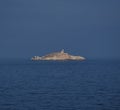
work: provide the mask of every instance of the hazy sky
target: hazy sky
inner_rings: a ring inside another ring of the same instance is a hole
[[[120,58],[120,4],[120,0],[0,0],[0,58],[28,58],[35,55],[43,55],[50,52],[57,51],[61,50],[63,48],[69,53],[76,55],[80,55],[84,56],[88,58]]]

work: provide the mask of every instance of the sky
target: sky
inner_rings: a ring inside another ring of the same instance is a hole
[[[120,59],[120,20],[120,0],[0,0],[0,58],[29,58],[36,55],[40,56],[63,49],[67,52],[74,55],[80,55],[85,57],[89,59],[94,59],[98,58],[99,59],[103,58],[108,59]]]

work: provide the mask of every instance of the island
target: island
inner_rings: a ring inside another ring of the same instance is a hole
[[[60,60],[58,61],[63,60],[81,60],[79,61],[85,60],[85,58],[81,56],[74,56],[69,54],[63,51],[65,50],[63,49],[59,52],[57,52],[51,53],[41,57],[39,56],[35,56],[30,59],[32,60],[36,60],[34,61],[43,60]]]

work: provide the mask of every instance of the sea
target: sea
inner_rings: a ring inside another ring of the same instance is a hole
[[[0,110],[120,110],[120,60],[96,60],[76,61],[41,61],[19,60],[0,60]]]

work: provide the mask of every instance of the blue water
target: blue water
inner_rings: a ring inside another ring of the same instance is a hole
[[[26,61],[19,61],[15,60],[17,61],[1,61],[0,64],[0,110],[120,110],[120,61],[111,60],[111,61],[107,60],[95,61],[95,60],[79,62],[80,61],[51,62],[53,61],[37,61],[39,62],[30,61],[24,60]]]

